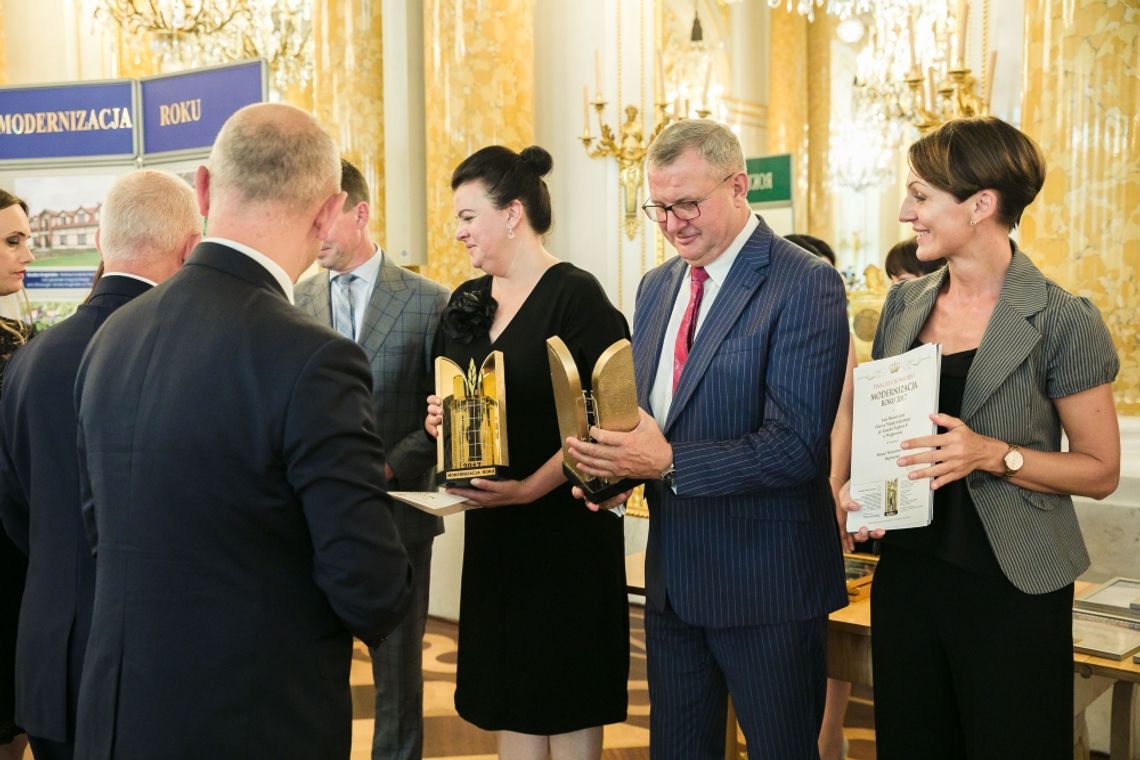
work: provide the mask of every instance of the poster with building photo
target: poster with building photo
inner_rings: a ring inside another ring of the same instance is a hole
[[[118,175],[113,173],[69,174],[23,176],[15,179],[13,192],[28,203],[33,254],[36,260],[29,265],[24,281],[31,309],[31,319],[38,331],[70,315],[89,292],[100,260],[95,243],[103,197]]]

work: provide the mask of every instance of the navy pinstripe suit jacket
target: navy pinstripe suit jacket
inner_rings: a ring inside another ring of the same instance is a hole
[[[681,619],[695,626],[716,627],[766,624],[819,617],[846,604],[841,554],[828,482],[828,441],[843,380],[848,344],[844,287],[836,270],[775,234],[762,221],[737,258],[703,322],[681,376],[663,431],[673,448],[677,493],[654,480],[646,488],[651,513],[646,565],[647,603],[662,610],[666,599]],[[638,290],[633,339],[640,405],[650,410],[649,393],[663,346],[669,315],[689,266],[676,257],[646,274]]]
[[[1120,365],[1115,349],[1097,308],[1087,299],[1073,296],[1046,278],[1011,239],[1012,258],[1001,291],[968,374],[960,417],[973,431],[1030,449],[1059,452],[1061,427],[1053,400],[1114,381]],[[1067,585],[1088,568],[1090,562],[1070,495],[1033,492],[979,470],[964,479],[1001,569],[1014,586],[1028,594],[1048,593]],[[924,325],[950,272],[945,267],[918,280],[900,284],[891,290],[884,305],[872,352],[876,359],[901,353],[910,348]]]

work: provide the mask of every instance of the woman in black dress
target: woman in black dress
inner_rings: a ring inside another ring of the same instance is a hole
[[[23,754],[26,738],[14,722],[14,666],[17,623],[26,569],[26,559],[0,530],[0,574],[3,586],[0,596],[0,758],[20,758]],[[30,230],[27,206],[24,201],[0,189],[0,267],[0,296],[22,292],[25,268],[34,258],[29,250]],[[0,389],[2,389],[3,370],[11,356],[31,335],[31,327],[20,321],[0,317]]]
[[[592,512],[572,496],[561,467],[561,445],[544,340],[557,334],[574,354],[581,378],[589,379],[595,361],[610,344],[629,335],[627,325],[591,274],[556,259],[544,249],[542,237],[551,226],[550,198],[543,178],[553,164],[546,150],[531,146],[519,154],[498,145],[478,151],[459,165],[452,176],[458,240],[466,246],[473,265],[487,274],[458,286],[442,318],[436,351],[466,368],[473,358],[477,367],[492,349],[503,352],[508,404],[509,471],[505,480],[474,479],[471,488],[448,489],[488,508],[467,511],[460,614],[456,707],[461,717],[486,730],[498,731],[500,758],[599,758],[603,725],[625,720],[629,649],[622,518],[608,511]],[[433,434],[440,423],[440,399],[432,396],[426,425]]]

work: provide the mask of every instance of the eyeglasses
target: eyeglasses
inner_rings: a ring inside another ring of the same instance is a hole
[[[733,172],[722,179],[705,198],[693,201],[682,201],[669,205],[654,204],[647,201],[642,207],[646,215],[651,221],[662,224],[666,222],[668,213],[672,212],[678,221],[690,221],[700,216],[700,204],[704,202],[722,185],[738,173]]]

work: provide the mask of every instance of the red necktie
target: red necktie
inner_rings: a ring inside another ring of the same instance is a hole
[[[690,300],[680,325],[676,339],[673,364],[673,391],[675,392],[679,382],[683,368],[692,345],[703,293],[703,283],[709,276],[706,270],[702,267],[695,267],[691,269],[690,291]]]

